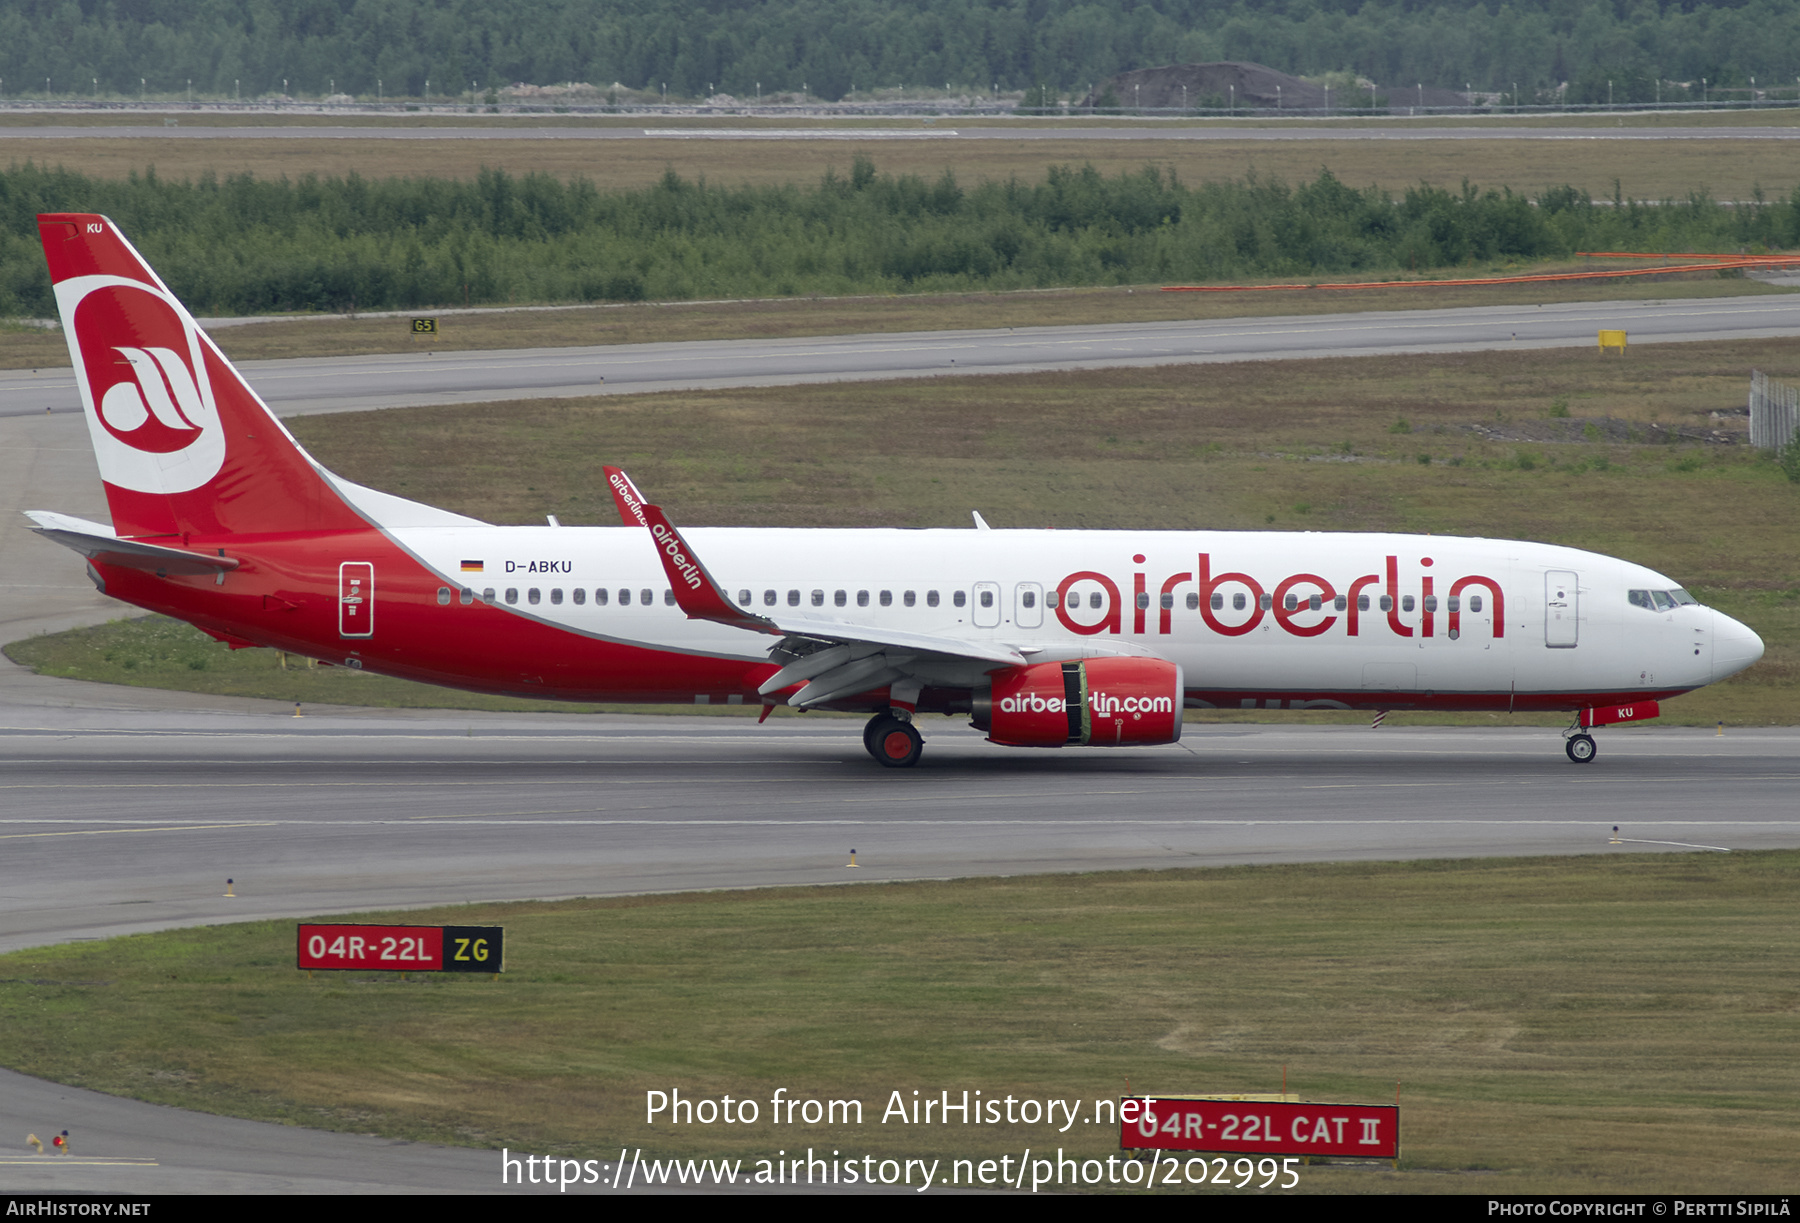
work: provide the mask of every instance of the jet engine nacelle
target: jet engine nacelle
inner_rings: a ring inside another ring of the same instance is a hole
[[[1183,670],[1174,663],[1154,658],[1104,658],[1014,667],[991,673],[989,685],[974,692],[972,715],[975,727],[987,732],[991,741],[1002,745],[1050,747],[1070,745],[1119,746],[1176,743],[1182,730]]]

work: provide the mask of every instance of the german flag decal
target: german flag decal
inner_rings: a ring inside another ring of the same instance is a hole
[[[461,571],[465,573],[479,573],[484,571],[484,562],[481,560],[468,560],[466,559],[461,561]]]

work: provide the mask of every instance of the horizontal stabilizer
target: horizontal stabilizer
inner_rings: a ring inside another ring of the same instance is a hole
[[[70,516],[47,511],[26,511],[26,516],[38,525],[31,529],[42,536],[82,554],[92,561],[164,574],[215,574],[239,568],[239,560],[219,555],[210,555],[118,537],[111,527]]]

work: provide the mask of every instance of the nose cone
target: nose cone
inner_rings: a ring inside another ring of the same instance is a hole
[[[1751,666],[1763,657],[1765,646],[1759,635],[1738,621],[1715,611],[1712,678],[1715,682]]]

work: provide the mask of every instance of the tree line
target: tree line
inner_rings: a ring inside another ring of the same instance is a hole
[[[1800,7],[1778,0],[1366,0],[730,0],[408,0],[12,0],[0,8],[0,96],[182,96],[190,85],[200,96],[252,98],[271,93],[453,97],[510,83],[623,85],[686,97],[800,90],[830,100],[896,86],[1009,91],[1046,87],[1065,96],[1124,70],[1175,62],[1249,60],[1300,75],[1351,71],[1394,91],[1419,83],[1538,96],[1571,81],[1593,102],[1606,85],[1707,80],[1710,87],[1800,91]]]
[[[1413,187],[1400,194],[1348,187],[1328,172],[1298,186],[1261,178],[1190,186],[1158,167],[1107,177],[1090,167],[1055,167],[1038,183],[886,175],[859,155],[847,176],[829,172],[813,186],[716,186],[670,174],[638,190],[602,191],[590,181],[486,169],[475,180],[341,177],[270,180],[243,175],[168,181],[150,173],[112,181],[26,163],[0,173],[0,316],[52,317],[55,311],[34,218],[40,212],[99,211],[112,217],[188,306],[200,315],[425,308],[458,305],[992,290],[1279,277],[1353,276],[1501,261],[1560,258],[1580,249],[1727,250],[1800,246],[1800,191],[1791,199],[1724,206],[1703,195],[1668,202],[1596,201],[1568,186],[1531,198],[1502,189]]]

